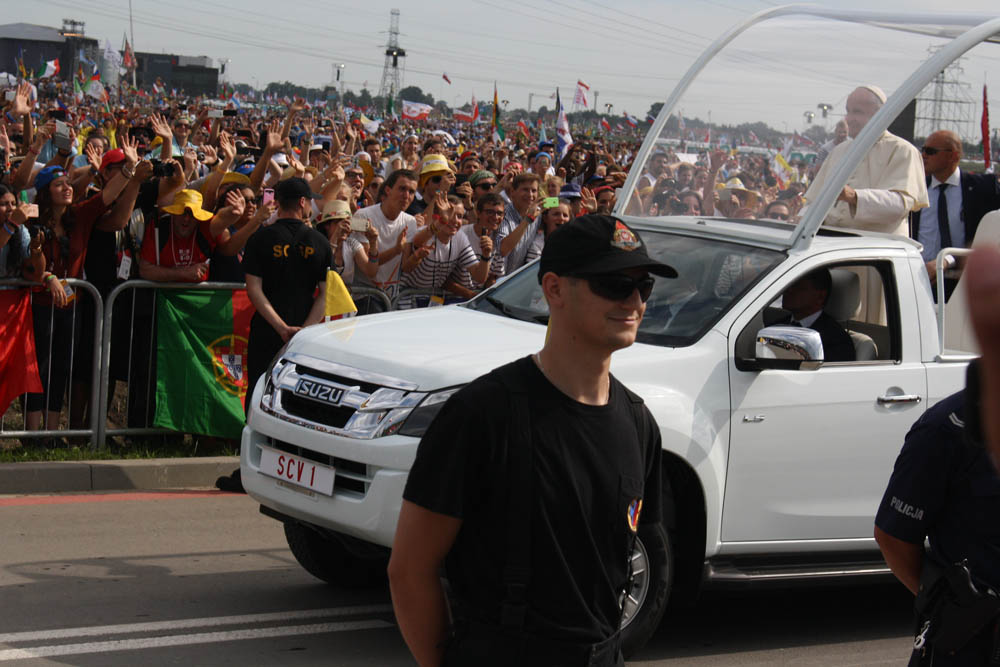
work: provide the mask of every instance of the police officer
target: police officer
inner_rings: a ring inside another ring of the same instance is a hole
[[[642,241],[628,226],[611,216],[590,215],[561,226],[547,238],[537,274],[550,311],[549,334],[542,349],[475,380],[450,398],[423,437],[407,482],[389,567],[394,610],[404,639],[420,665],[623,665],[620,647],[621,600],[629,577],[629,559],[639,525],[660,531],[660,434],[649,409],[609,373],[611,352],[633,344],[656,275],[676,278],[675,270],[649,257]],[[452,595],[452,628],[438,569],[445,564]]]
[[[320,198],[303,178],[292,177],[279,182],[274,187],[275,201],[278,207],[276,222],[257,231],[248,241],[243,261],[248,295],[256,310],[251,323],[248,344],[248,386],[251,393],[257,380],[264,373],[281,346],[303,327],[321,321],[324,312],[327,270],[332,264],[332,252],[328,240],[320,233],[305,223],[312,206],[312,200]]]
[[[917,597],[918,623],[910,666],[998,665],[990,660],[1000,649],[999,602],[988,591],[1000,589],[1000,480],[980,439],[970,435],[970,425],[978,422],[978,406],[967,402],[967,390],[945,398],[929,410],[910,428],[875,519],[875,537],[891,571]],[[929,552],[924,551],[925,538],[929,538]]]

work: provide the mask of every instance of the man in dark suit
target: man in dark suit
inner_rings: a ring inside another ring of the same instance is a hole
[[[922,252],[936,300],[936,256],[943,247],[970,247],[981,218],[988,212],[1000,208],[1000,184],[994,174],[974,174],[962,172],[958,167],[962,154],[962,142],[955,133],[943,130],[932,133],[925,141],[921,151],[928,185],[929,207],[910,214],[910,236],[924,245]],[[946,270],[945,301],[949,298],[957,283],[963,262],[955,268]]]
[[[832,289],[832,278],[829,270],[824,267],[810,272],[788,287],[782,295],[782,307],[793,314],[790,324],[814,329],[820,333],[824,354],[824,361],[831,362],[856,361],[856,353],[853,343],[849,335],[840,324],[823,310]]]

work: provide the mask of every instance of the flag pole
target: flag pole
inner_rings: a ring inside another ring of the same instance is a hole
[[[129,12],[130,34],[133,55],[135,52],[135,48],[134,27],[132,9],[132,0],[129,0]],[[137,60],[133,62],[132,73],[132,84],[133,88],[136,88],[136,78]]]

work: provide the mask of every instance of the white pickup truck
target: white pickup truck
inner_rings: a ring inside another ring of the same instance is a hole
[[[667,542],[639,540],[635,578],[625,611],[626,648],[635,650],[655,630],[668,597],[689,597],[703,584],[751,583],[861,576],[887,573],[872,536],[874,514],[905,433],[929,405],[962,387],[969,354],[944,348],[920,245],[908,238],[820,227],[843,182],[900,109],[940,70],[945,59],[965,51],[960,37],[915,71],[857,137],[831,188],[816,199],[796,226],[776,221],[674,216],[644,217],[624,215],[643,165],[662,138],[667,119],[687,85],[715,52],[748,26],[770,16],[807,14],[870,24],[874,15],[795,8],[769,10],[719,39],[689,71],[654,123],[621,194],[618,212],[642,236],[654,257],[678,269],[679,279],[657,281],[636,344],[613,355],[612,373],[644,398],[663,434]],[[383,576],[408,471],[422,433],[449,396],[477,376],[542,347],[547,314],[532,264],[465,304],[353,318],[312,326],[291,339],[254,389],[241,452],[242,483],[264,513],[284,522],[290,550],[309,572],[331,583],[350,587]],[[825,310],[850,333],[857,361],[824,363],[818,333],[772,325],[782,319],[781,295],[796,279],[821,266],[830,270],[834,284]],[[666,306],[680,289],[689,291],[689,317],[668,319]],[[947,18],[955,32],[977,22]],[[897,28],[909,18],[894,17]]]

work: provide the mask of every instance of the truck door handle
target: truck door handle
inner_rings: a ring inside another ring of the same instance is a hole
[[[922,397],[918,395],[900,394],[902,395],[882,396],[878,397],[877,402],[881,405],[887,405],[907,403],[921,403]]]
[[[752,416],[748,415],[743,415],[742,419],[743,423],[759,423],[764,421],[765,417],[764,415],[756,415]]]

